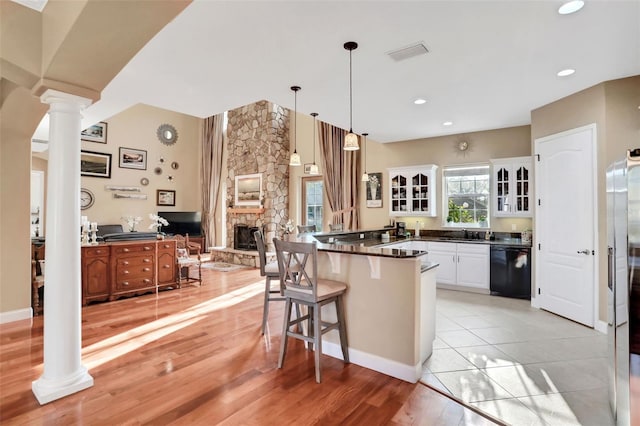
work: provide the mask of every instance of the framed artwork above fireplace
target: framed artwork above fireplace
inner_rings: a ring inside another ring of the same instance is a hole
[[[239,175],[235,177],[235,205],[244,206],[260,206],[262,198],[262,175],[258,172],[257,174]]]

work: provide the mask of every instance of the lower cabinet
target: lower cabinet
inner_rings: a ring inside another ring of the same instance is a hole
[[[81,253],[82,263],[82,304],[85,305],[91,301],[101,301],[108,300],[110,295],[110,280],[109,265],[110,251],[108,246],[101,246],[97,247],[82,247]]]
[[[429,242],[429,261],[440,264],[436,271],[436,279],[437,283],[455,286],[476,288],[489,291],[489,270],[490,266],[489,257],[489,245],[483,244]]]
[[[92,246],[82,247],[82,303],[86,305],[90,301],[114,300],[120,297],[146,293],[151,291],[155,291],[156,287],[168,287],[176,285],[176,242],[171,240],[152,241],[119,242],[102,244],[98,246]]]

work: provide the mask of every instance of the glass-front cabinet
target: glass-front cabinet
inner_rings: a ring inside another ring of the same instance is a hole
[[[516,157],[512,158],[496,159],[491,160],[493,177],[493,212],[495,217],[512,217],[516,216],[525,217],[531,217],[533,209],[532,198],[532,161],[531,157]]]
[[[417,166],[393,168],[388,169],[389,177],[390,199],[390,216],[436,216],[435,193],[436,195],[436,165],[424,165],[422,166]]]

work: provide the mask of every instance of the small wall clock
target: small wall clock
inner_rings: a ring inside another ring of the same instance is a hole
[[[89,208],[94,204],[95,200],[94,194],[89,190],[85,188],[81,188],[80,193],[80,206],[81,210],[85,210]]]

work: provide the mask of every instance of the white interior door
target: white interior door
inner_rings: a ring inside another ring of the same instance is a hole
[[[594,304],[597,280],[595,274],[597,238],[596,169],[595,153],[596,141],[596,129],[595,124],[535,140],[535,154],[540,157],[536,164],[535,178],[536,208],[536,247],[537,251],[536,278],[538,305],[544,309],[589,326],[594,327]]]

